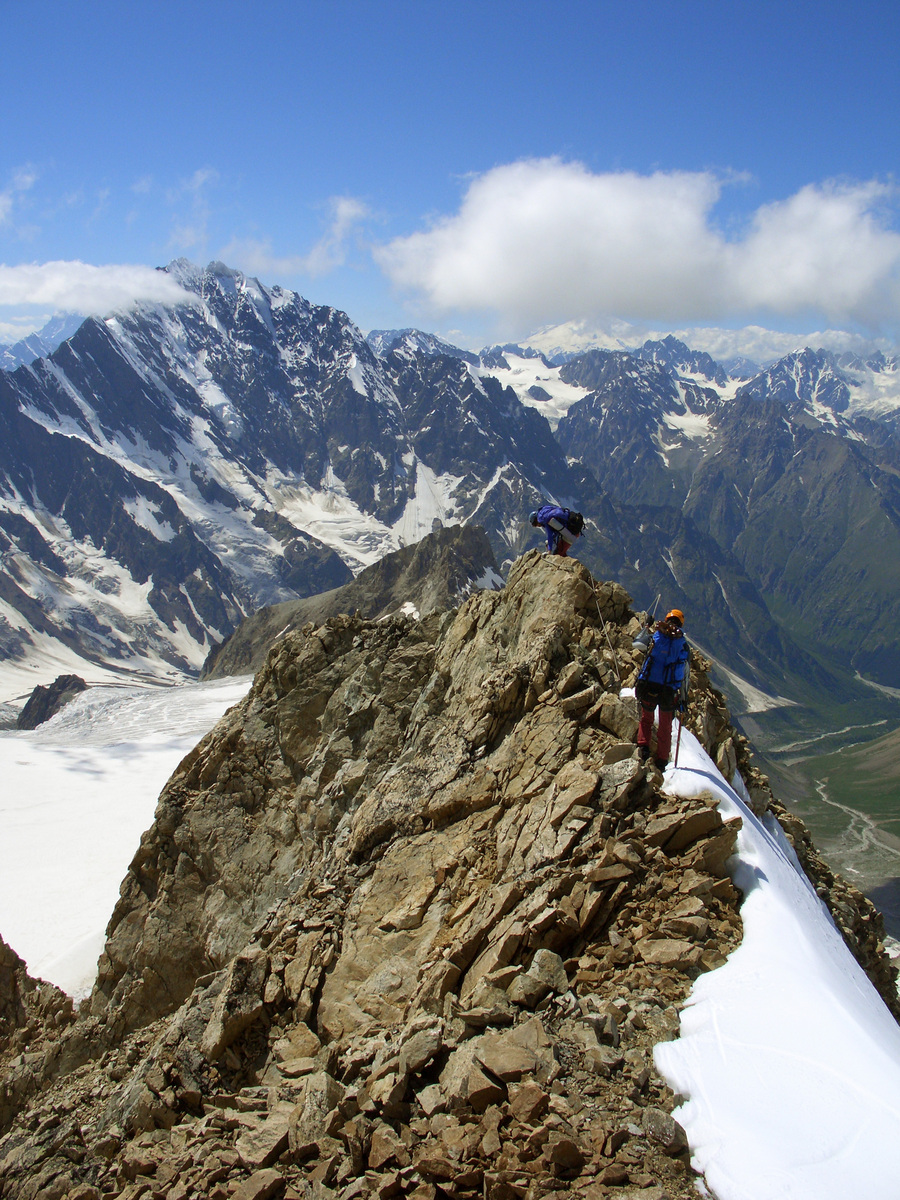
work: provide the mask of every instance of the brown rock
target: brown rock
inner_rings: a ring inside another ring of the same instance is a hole
[[[399,1068],[401,1074],[419,1073],[440,1051],[442,1044],[442,1033],[439,1026],[435,1026],[416,1033],[407,1041],[403,1043],[401,1050]]]
[[[471,1108],[476,1112],[481,1113],[491,1105],[502,1102],[506,1098],[504,1089],[489,1078],[478,1067],[473,1066],[468,1073],[466,1081],[466,1099]]]
[[[589,1064],[596,1074],[604,1078],[608,1077],[621,1066],[624,1060],[621,1054],[614,1048],[602,1045],[586,1048],[584,1054],[585,1062]]]
[[[567,991],[569,986],[568,978],[562,958],[558,954],[546,949],[539,949],[535,954],[526,974],[546,984],[550,990],[556,993],[563,993]]]
[[[646,1136],[659,1144],[667,1154],[676,1155],[687,1147],[687,1140],[683,1129],[670,1114],[658,1108],[651,1107],[644,1110],[643,1119],[643,1126]]]
[[[414,1164],[417,1171],[429,1179],[444,1180],[449,1181],[455,1179],[458,1173],[458,1164],[441,1155],[430,1153],[416,1158]]]
[[[447,1098],[441,1087],[437,1084],[427,1086],[417,1093],[416,1097],[427,1117],[445,1110],[447,1106]]]
[[[558,1135],[551,1135],[543,1153],[543,1157],[552,1167],[557,1168],[560,1172],[571,1173],[578,1173],[584,1165],[586,1160],[584,1154],[575,1142],[568,1138]]]
[[[715,830],[722,827],[723,821],[716,807],[707,807],[693,812],[681,821],[678,827],[663,844],[663,848],[667,854],[674,855],[702,837],[707,837]]]
[[[235,1142],[235,1148],[243,1164],[251,1171],[270,1166],[288,1146],[289,1134],[289,1121],[287,1112],[279,1112],[274,1114],[257,1127],[245,1130]]]
[[[653,846],[663,846],[675,833],[682,825],[684,818],[682,813],[676,812],[658,816],[649,821],[645,830],[644,839],[647,844]]]
[[[287,1033],[285,1037],[274,1043],[273,1050],[278,1060],[283,1061],[300,1058],[314,1058],[319,1052],[321,1048],[321,1040],[302,1022],[297,1022]]]
[[[624,863],[613,863],[605,866],[592,868],[586,873],[585,878],[587,882],[602,884],[619,881],[628,878],[634,874],[634,868]]]
[[[255,946],[234,958],[227,969],[225,981],[202,1039],[201,1050],[209,1062],[213,1062],[263,1011],[262,997],[269,960],[263,948]]]
[[[385,1166],[391,1164],[402,1167],[408,1165],[410,1160],[408,1151],[403,1143],[391,1127],[384,1123],[380,1123],[372,1132],[368,1160],[368,1166],[374,1170],[380,1170]]]
[[[628,1182],[629,1178],[628,1168],[622,1163],[614,1162],[601,1169],[595,1178],[597,1182],[609,1186],[618,1187]]]
[[[509,1085],[509,1109],[514,1118],[522,1123],[531,1124],[542,1116],[547,1111],[549,1096],[534,1080],[524,1080],[520,1083]]]
[[[549,985],[543,981],[523,971],[512,980],[507,989],[507,996],[511,1002],[525,1008],[534,1009],[537,1005],[550,991]]]
[[[232,1200],[268,1200],[284,1185],[284,1177],[282,1173],[271,1168],[254,1172],[240,1184],[232,1194]]]
[[[596,711],[600,723],[624,742],[633,743],[636,736],[639,722],[639,706],[637,700],[632,697],[622,697],[609,693],[602,696]]]
[[[520,1080],[522,1076],[536,1070],[540,1062],[537,1056],[532,1050],[505,1039],[504,1035],[487,1035],[480,1039],[476,1055],[477,1060],[490,1074],[507,1083]]]
[[[739,817],[728,823],[725,829],[715,837],[701,844],[695,853],[692,861],[694,866],[717,879],[726,878],[728,874],[726,866],[727,861],[735,851],[737,838],[742,823]]]
[[[706,918],[699,916],[691,916],[687,917],[676,917],[666,920],[666,931],[696,941],[705,939],[709,929],[709,922]]]
[[[289,1146],[294,1153],[302,1151],[321,1137],[334,1135],[343,1123],[343,1119],[337,1111],[337,1106],[344,1098],[346,1089],[326,1072],[320,1071],[304,1079],[301,1098],[289,1117]]]
[[[636,943],[635,948],[644,962],[651,965],[676,967],[680,969],[696,966],[700,960],[700,949],[689,942],[679,939],[645,937]]]

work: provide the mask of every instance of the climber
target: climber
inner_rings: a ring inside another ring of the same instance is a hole
[[[581,513],[553,505],[545,505],[530,514],[530,522],[533,527],[543,527],[547,535],[548,547],[548,554],[566,557],[569,548],[580,535],[584,525],[584,519]]]
[[[637,746],[642,759],[649,758],[651,751],[651,737],[655,710],[659,709],[655,763],[661,771],[667,766],[671,747],[672,720],[675,710],[683,711],[686,702],[689,679],[690,650],[683,633],[684,615],[679,609],[671,609],[657,625],[649,645],[649,652],[640,670],[634,692],[641,705],[641,717],[637,734]]]

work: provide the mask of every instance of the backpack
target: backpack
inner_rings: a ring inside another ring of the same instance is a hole
[[[584,526],[584,519],[581,513],[549,504],[541,507],[535,515],[538,523],[545,525],[549,524],[555,519],[576,536],[580,535]],[[561,526],[557,525],[557,529]]]

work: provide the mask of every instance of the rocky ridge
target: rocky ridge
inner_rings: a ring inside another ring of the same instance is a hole
[[[680,1007],[697,975],[720,966],[741,937],[739,898],[726,872],[739,822],[724,823],[712,800],[673,798],[634,752],[635,702],[619,696],[640,663],[630,643],[641,622],[621,586],[595,582],[582,564],[531,553],[516,562],[504,591],[476,593],[456,611],[372,621],[345,614],[287,634],[271,651],[248,696],[189,754],[170,781],[122,886],[93,995],[76,1017],[49,994],[43,1009],[22,969],[0,962],[0,1110],[8,1130],[0,1143],[0,1188],[4,1197],[95,1199],[108,1196],[261,1200],[265,1197],[482,1197],[498,1200],[565,1194],[676,1199],[696,1196],[682,1133],[670,1114],[676,1100],[653,1068],[652,1045],[677,1035]],[[802,825],[775,802],[699,659],[693,673],[689,724],[728,778],[739,770],[756,811],[774,810],[870,978],[898,1013],[877,912],[857,891],[824,871]]]
[[[436,610],[457,607],[473,590],[503,584],[485,529],[475,525],[438,528],[413,545],[395,551],[364,570],[349,584],[316,595],[262,608],[244,621],[225,641],[210,652],[199,677],[205,679],[254,672],[262,666],[269,648],[277,639],[311,621],[318,623],[342,613],[356,613],[374,620],[401,611],[413,616],[425,616]]]

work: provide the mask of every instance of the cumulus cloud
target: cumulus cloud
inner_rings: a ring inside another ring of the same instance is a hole
[[[332,197],[329,202],[330,220],[328,229],[306,254],[280,256],[273,253],[270,240],[233,239],[220,255],[224,260],[233,263],[249,274],[268,277],[300,275],[319,277],[339,268],[346,263],[351,235],[371,213],[365,203],[353,197]]]
[[[865,358],[879,351],[893,352],[893,343],[887,339],[869,338],[846,330],[828,329],[799,334],[777,331],[752,324],[739,329],[730,329],[695,327],[671,332],[697,350],[704,350],[720,363],[740,356],[764,367],[784,356],[806,347],[829,350],[836,354],[848,352]],[[650,336],[659,337],[669,331],[654,331]]]
[[[377,261],[394,284],[421,297],[436,310],[493,310],[510,323],[546,324],[567,319],[615,314],[643,321],[724,320],[765,310],[784,317],[813,312],[875,328],[896,320],[900,289],[900,236],[891,227],[895,190],[877,182],[811,185],[786,200],[760,207],[737,237],[727,238],[715,222],[715,208],[728,181],[710,172],[594,173],[581,164],[552,158],[501,165],[471,181],[457,213],[437,221],[430,229],[395,239],[375,252]]]
[[[186,291],[167,273],[142,265],[119,265],[97,266],[77,261],[55,261],[41,264],[27,264],[16,266],[0,265],[0,305],[22,307],[28,305],[46,306],[54,310],[99,314],[129,308],[141,301],[171,304],[195,302],[196,298]]]

